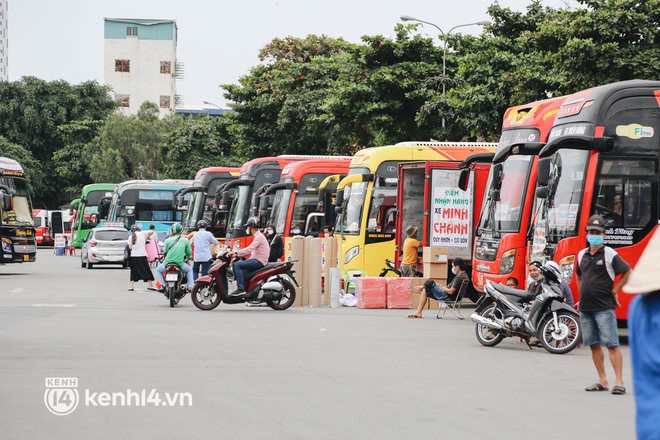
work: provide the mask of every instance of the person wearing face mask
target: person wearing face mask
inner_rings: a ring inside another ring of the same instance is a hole
[[[265,231],[267,240],[270,246],[270,252],[268,262],[275,262],[279,261],[282,257],[284,249],[283,242],[281,236],[275,233],[274,227],[272,225],[268,224]]]
[[[617,294],[626,283],[631,272],[631,267],[615,250],[603,244],[605,233],[605,220],[599,215],[592,215],[588,221],[586,229],[589,246],[578,253],[575,271],[580,297],[579,307],[582,330],[583,344],[591,348],[592,359],[599,377],[599,381],[585,388],[586,391],[608,391],[608,386],[601,343],[608,349],[610,361],[614,369],[616,380],[611,394],[625,394],[626,390],[622,380],[622,357],[619,344],[615,307],[620,307]],[[621,274],[619,281],[614,285],[615,278]]]
[[[529,264],[528,271],[529,273],[527,281],[527,291],[531,293],[535,296],[542,292],[542,287],[541,285],[544,279],[540,271],[541,263],[537,261],[533,261]]]
[[[462,258],[458,257],[452,260],[452,272],[455,276],[447,286],[439,286],[433,279],[429,279],[421,286],[414,287],[419,291],[424,291],[421,296],[418,308],[416,312],[408,315],[407,318],[422,318],[422,311],[426,304],[427,299],[431,298],[439,301],[442,307],[444,301],[454,301],[463,281],[469,279],[465,271],[466,265]]]
[[[248,246],[242,249],[235,251],[228,252],[227,256],[232,257],[236,256],[241,257],[251,255],[249,259],[236,262],[232,265],[235,279],[237,284],[237,289],[229,294],[231,296],[238,296],[246,294],[244,282],[243,271],[253,271],[263,268],[268,262],[270,251],[270,246],[265,236],[259,231],[259,227],[257,219],[253,217],[249,218],[245,226],[247,234],[253,237],[252,243]]]

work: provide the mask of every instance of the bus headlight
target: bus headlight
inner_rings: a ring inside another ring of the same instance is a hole
[[[344,264],[348,264],[350,260],[351,260],[358,255],[359,251],[359,246],[356,246],[347,251]]]
[[[5,252],[11,253],[12,251],[12,249],[11,240],[7,238],[2,238],[2,250]]]
[[[512,272],[514,268],[515,260],[515,253],[516,253],[515,249],[506,251],[502,254],[500,266],[499,270],[499,274],[508,274]]]
[[[566,282],[570,282],[572,278],[573,274],[574,265],[575,257],[574,255],[570,255],[565,257],[561,259],[559,263],[560,271],[562,276]]]

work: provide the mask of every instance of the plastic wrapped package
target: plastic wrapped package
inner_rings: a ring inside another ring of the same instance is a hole
[[[407,309],[411,308],[411,278],[401,277],[387,277],[387,292],[386,303],[388,309]]]

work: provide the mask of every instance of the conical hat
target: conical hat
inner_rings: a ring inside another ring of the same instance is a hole
[[[647,245],[622,291],[629,293],[648,293],[660,290],[660,277],[657,275],[660,274],[660,229],[656,229],[656,231]]]

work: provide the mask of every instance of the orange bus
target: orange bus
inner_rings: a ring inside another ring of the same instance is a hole
[[[473,257],[472,284],[481,293],[486,280],[504,284],[508,278],[512,277],[517,281],[519,288],[524,289],[527,270],[528,233],[534,205],[538,154],[546,142],[556,115],[566,97],[560,97],[509,108],[504,115],[502,133],[492,165],[479,221],[476,228]]]

